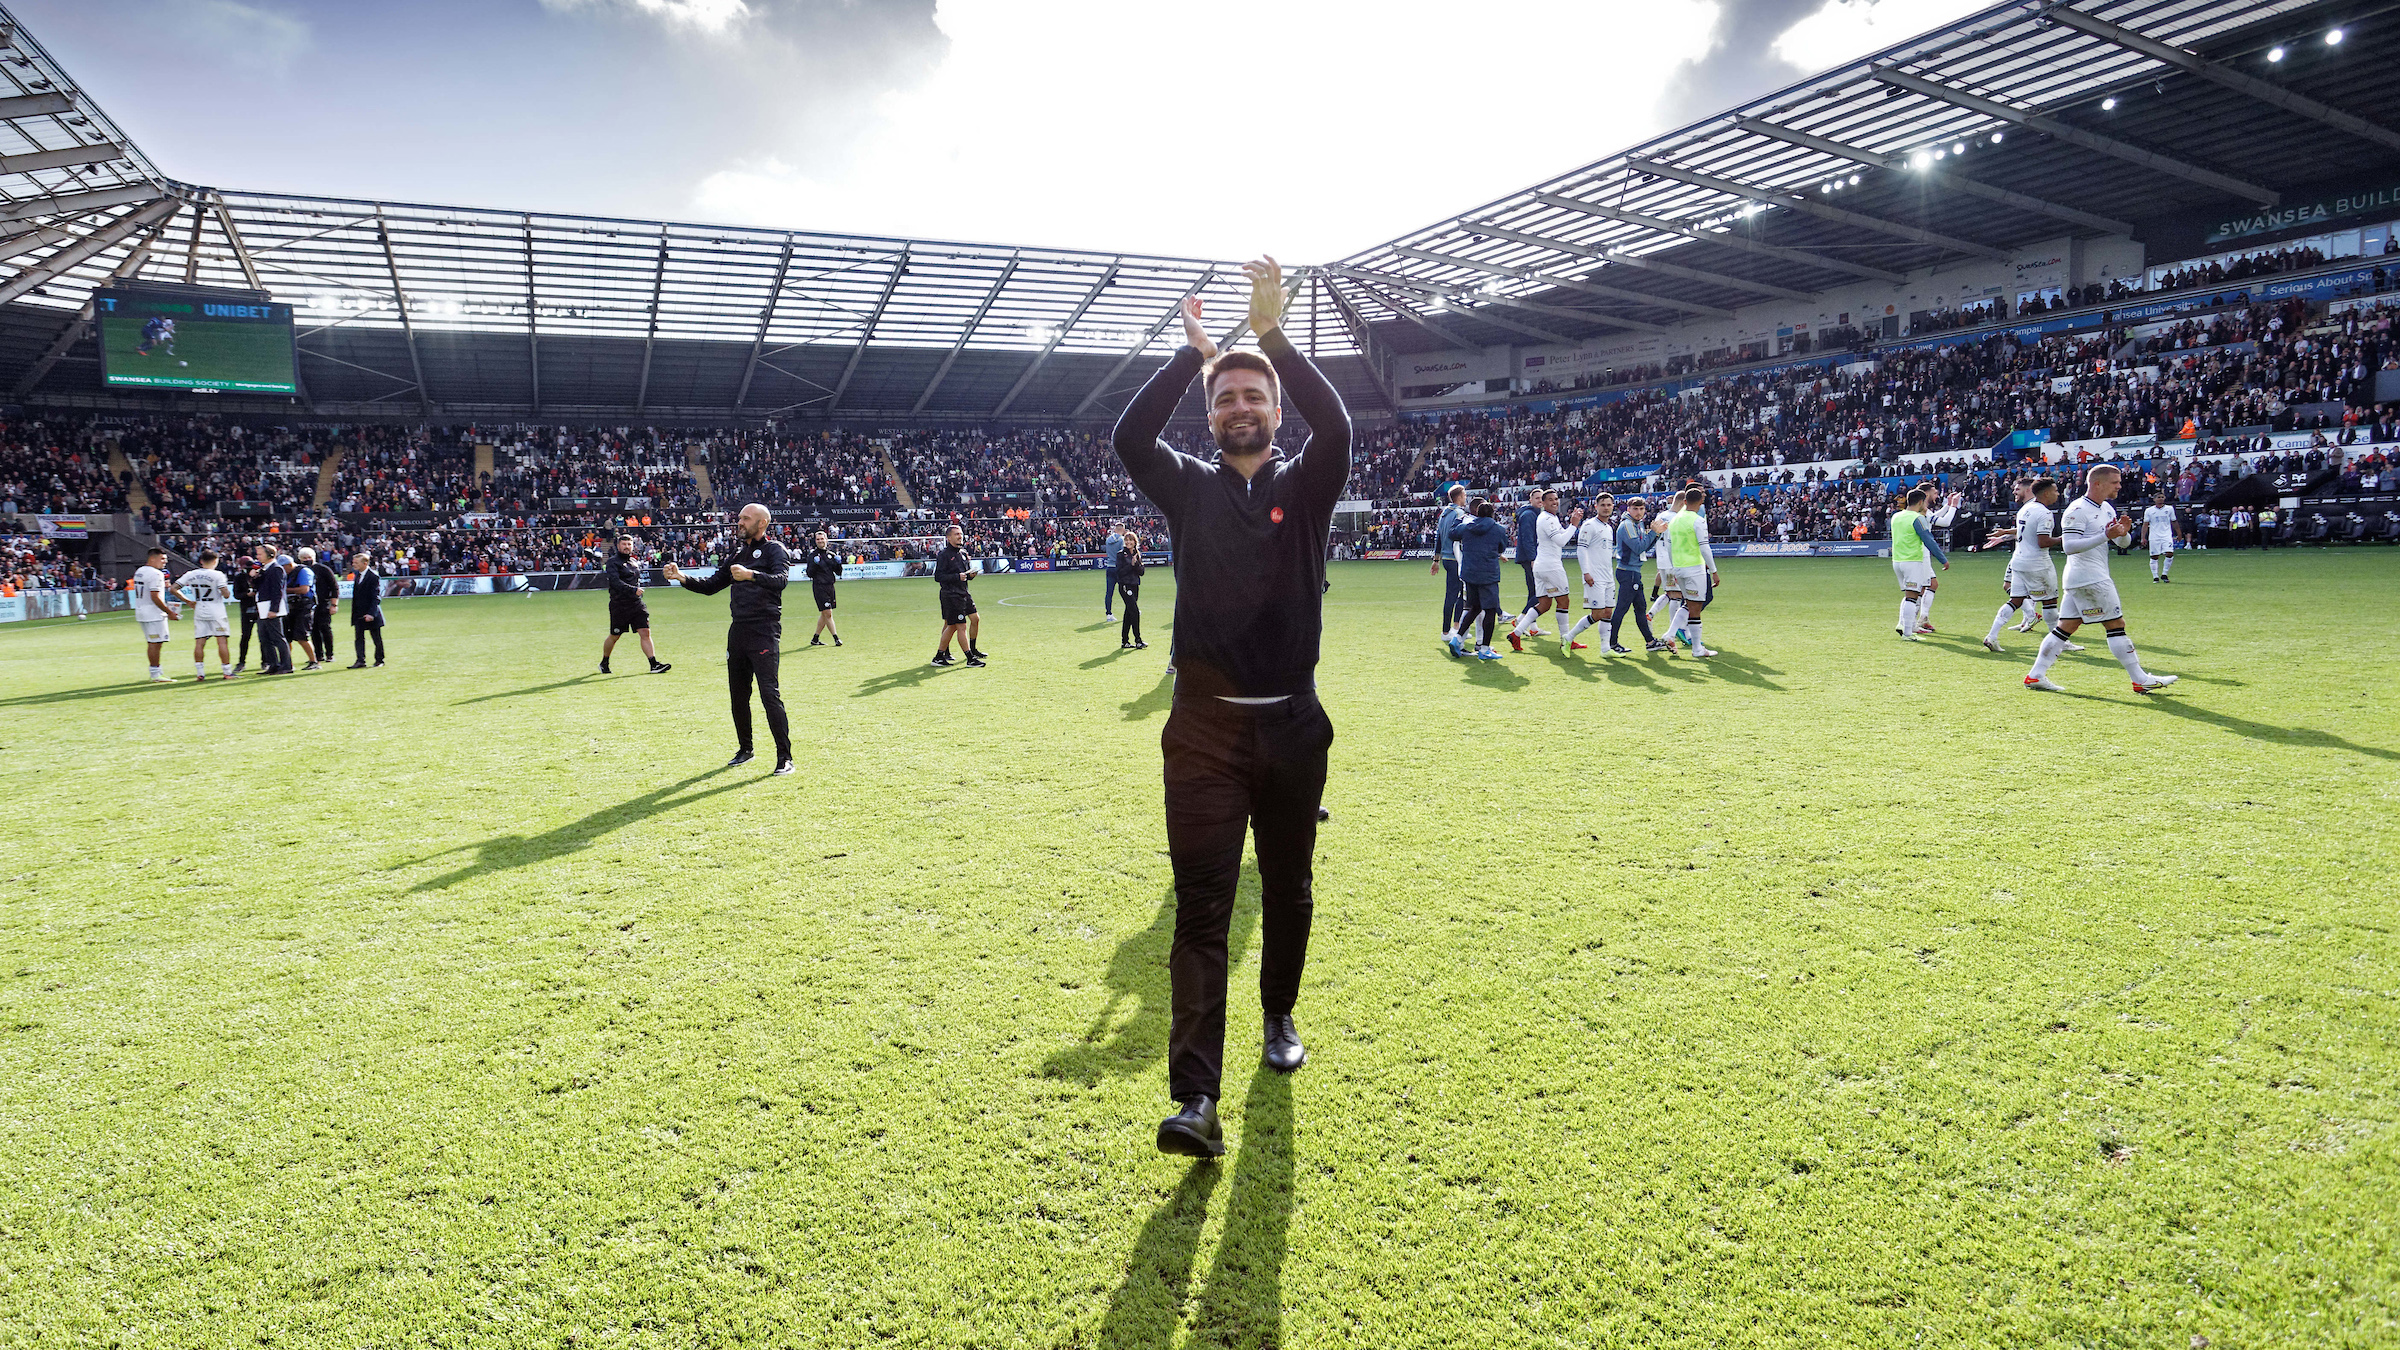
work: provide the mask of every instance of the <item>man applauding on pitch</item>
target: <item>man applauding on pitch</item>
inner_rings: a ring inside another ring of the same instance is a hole
[[[1267,258],[1244,265],[1251,284],[1249,323],[1264,354],[1218,351],[1201,326],[1201,302],[1187,298],[1182,316],[1187,342],[1145,385],[1115,426],[1114,446],[1133,480],[1169,521],[1176,560],[1174,703],[1162,738],[1167,836],[1178,909],[1169,966],[1172,1000],[1168,1085],[1179,1111],[1159,1125],[1157,1147],[1169,1153],[1215,1157],[1224,1149],[1219,1120],[1230,921],[1245,833],[1254,833],[1262,891],[1261,986],[1266,1064],[1288,1073],[1306,1059],[1293,1017],[1312,919],[1313,850],[1333,731],[1314,691],[1330,516],[1350,471],[1351,426],[1339,394],[1279,330],[1285,301],[1279,265]],[[1175,451],[1159,437],[1195,376],[1204,376],[1204,404],[1219,453],[1214,463]],[[1286,388],[1312,435],[1300,453],[1282,458],[1273,448]]]

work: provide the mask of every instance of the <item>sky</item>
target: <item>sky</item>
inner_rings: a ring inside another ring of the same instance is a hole
[[[407,0],[11,0],[17,17],[165,173],[222,188],[1233,259],[1270,251],[1287,262],[1324,262],[1406,233],[1984,7],[1982,0],[1516,0],[1495,8],[1418,0],[1223,0],[1183,7],[1124,0]]]

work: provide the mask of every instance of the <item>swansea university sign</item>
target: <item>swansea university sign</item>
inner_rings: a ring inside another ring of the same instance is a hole
[[[2340,195],[2323,197],[2313,201],[2244,215],[2219,221],[2208,230],[2206,244],[2217,244],[2387,208],[2400,208],[2400,182]]]

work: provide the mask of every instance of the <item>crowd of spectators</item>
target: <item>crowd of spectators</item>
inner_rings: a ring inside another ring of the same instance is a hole
[[[121,512],[127,510],[125,488],[109,470],[105,439],[84,419],[34,416],[0,421],[0,514]]]

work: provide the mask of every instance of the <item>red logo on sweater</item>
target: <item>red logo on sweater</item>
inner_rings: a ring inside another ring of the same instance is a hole
[[[1282,523],[1284,516],[1284,512],[1280,505],[1271,509],[1269,514],[1271,522],[1277,524]]]

